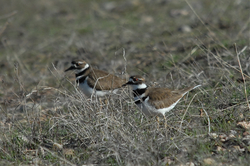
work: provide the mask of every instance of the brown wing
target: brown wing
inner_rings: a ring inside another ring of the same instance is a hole
[[[157,109],[169,107],[170,106],[180,99],[189,91],[199,86],[198,84],[198,86],[194,86],[190,87],[180,90],[171,90],[167,88],[152,88],[148,90],[148,94],[147,94],[149,97],[150,98],[149,103],[157,108]]]
[[[182,94],[177,91],[173,91],[167,88],[151,88],[153,89],[149,89],[148,94],[150,101],[149,99],[149,103],[158,109],[163,108],[169,107],[170,106],[174,103],[181,98],[182,98]]]
[[[114,75],[104,71],[96,69],[92,69],[91,73],[93,76],[91,77],[90,75],[89,84],[95,86],[95,89],[100,90],[109,90],[116,89],[122,87],[122,85],[127,81],[125,80],[120,78]]]

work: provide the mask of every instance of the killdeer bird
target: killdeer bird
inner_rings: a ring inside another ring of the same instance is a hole
[[[114,75],[104,71],[92,68],[89,64],[82,60],[75,60],[71,62],[71,66],[67,69],[64,71],[66,72],[70,70],[74,70],[75,71],[76,81],[80,88],[86,96],[91,97],[93,94],[99,97],[100,97],[104,96],[108,94],[115,93],[119,90],[117,89],[122,87],[122,86],[125,82],[126,81]]]
[[[165,113],[168,112],[176,106],[176,105],[185,94],[191,90],[201,86],[201,85],[194,86],[190,87],[180,90],[173,90],[166,88],[150,88],[146,85],[145,80],[143,77],[139,76],[135,75],[137,76],[131,76],[126,84],[122,85],[124,86],[128,85],[132,86],[134,98],[134,100],[137,106],[142,109],[142,111],[145,115],[158,116],[160,113],[165,119]]]

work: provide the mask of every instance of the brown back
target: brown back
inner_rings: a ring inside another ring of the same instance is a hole
[[[126,81],[125,79],[122,79],[114,75],[107,72],[101,70],[95,69],[90,68],[89,72],[90,76],[89,74],[88,84],[94,86],[96,90],[111,90],[121,88],[122,86]]]
[[[180,90],[171,90],[167,88],[149,88],[146,92],[146,96],[149,96],[149,103],[155,107],[157,109],[165,108],[170,106],[183,97],[188,91],[192,90],[195,86],[191,87],[190,87]]]

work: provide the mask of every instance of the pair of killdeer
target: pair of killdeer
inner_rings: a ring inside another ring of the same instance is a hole
[[[104,96],[111,93],[116,93],[117,90],[122,87],[128,85],[132,86],[135,104],[139,106],[146,115],[157,115],[162,114],[165,118],[165,113],[168,112],[175,107],[175,106],[184,95],[188,92],[200,86],[200,85],[190,87],[180,90],[171,90],[167,88],[150,88],[146,85],[144,77],[138,76],[131,76],[126,84],[125,80],[104,71],[92,68],[89,64],[84,61],[80,60],[76,60],[71,62],[71,67],[70,67],[64,71],[75,70],[76,81],[79,85],[80,89],[82,90],[85,95],[90,96],[94,94],[97,96]]]

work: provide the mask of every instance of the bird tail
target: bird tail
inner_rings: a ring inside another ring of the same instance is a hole
[[[189,87],[182,90],[181,91],[183,94],[183,96],[188,92],[196,88],[201,86],[202,85],[198,85],[190,87]]]

